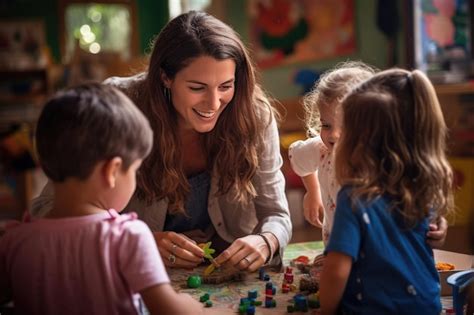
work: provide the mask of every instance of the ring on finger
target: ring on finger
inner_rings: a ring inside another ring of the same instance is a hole
[[[168,257],[168,261],[172,264],[175,264],[176,260],[176,256],[175,255],[171,253]]]
[[[173,243],[171,252],[174,256],[176,253],[177,245],[175,244],[174,245]]]

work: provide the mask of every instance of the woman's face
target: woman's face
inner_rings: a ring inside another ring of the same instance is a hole
[[[200,133],[205,133],[210,131],[214,128],[219,117],[225,108],[233,98],[235,91],[235,75],[236,65],[233,59],[218,60],[208,56],[202,56],[195,59],[186,67],[177,73],[174,79],[164,78],[165,86],[169,88],[171,92],[172,102],[178,114],[178,127],[182,129],[192,129]]]

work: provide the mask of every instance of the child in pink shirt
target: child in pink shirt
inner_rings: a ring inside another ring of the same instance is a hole
[[[13,300],[16,314],[139,314],[140,295],[151,314],[195,314],[202,311],[201,304],[187,295],[176,293],[172,288],[152,234],[147,225],[138,219],[134,213],[123,215],[118,214],[125,206],[134,192],[136,184],[135,177],[142,161],[148,154],[152,146],[153,135],[148,122],[144,116],[125,95],[113,87],[92,83],[69,89],[59,93],[46,104],[38,122],[36,137],[38,154],[42,168],[54,185],[55,193],[53,208],[46,217],[12,227],[0,239],[0,301]]]

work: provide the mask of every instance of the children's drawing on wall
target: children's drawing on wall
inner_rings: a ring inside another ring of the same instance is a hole
[[[417,68],[427,72],[431,79],[436,82],[445,83],[451,83],[465,80],[468,74],[469,65],[471,53],[470,33],[469,0],[416,0],[414,4],[416,32],[416,37],[420,39],[416,41],[422,44],[415,48]]]
[[[334,57],[353,53],[356,48],[354,20],[354,0],[320,0],[316,1],[308,0],[248,0],[251,29],[251,39],[256,61],[261,68],[265,68],[279,65]]]

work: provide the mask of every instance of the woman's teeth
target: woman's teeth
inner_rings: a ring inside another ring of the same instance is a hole
[[[215,112],[209,112],[201,111],[194,109],[195,112],[199,115],[205,118],[212,118],[215,114]]]

